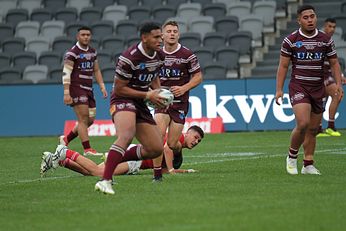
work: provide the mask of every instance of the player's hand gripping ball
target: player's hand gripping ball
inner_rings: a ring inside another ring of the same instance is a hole
[[[159,96],[163,98],[164,98],[163,103],[167,106],[168,106],[172,103],[174,99],[174,95],[173,94],[170,90],[166,89],[162,89],[164,88],[160,89]],[[149,100],[146,101],[148,102],[146,102],[149,107],[155,108],[157,106],[154,104]]]

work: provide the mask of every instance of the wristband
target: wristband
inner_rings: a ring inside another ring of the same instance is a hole
[[[172,172],[176,169],[172,168],[168,171],[171,172]]]
[[[149,92],[146,92],[145,99],[148,100],[149,98]]]

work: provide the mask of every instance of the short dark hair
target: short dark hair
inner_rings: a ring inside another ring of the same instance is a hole
[[[192,126],[188,128],[188,131],[191,130],[193,130],[197,132],[202,137],[200,138],[204,138],[204,132],[199,126],[195,125]]]
[[[311,10],[315,11],[315,8],[313,6],[309,5],[304,5],[300,6],[297,10],[298,17],[303,11],[307,10]]]
[[[179,30],[179,26],[177,22],[173,20],[172,20],[165,22],[163,26],[162,27],[164,28],[169,25],[174,26],[176,26]]]
[[[151,33],[152,29],[153,30],[161,29],[160,25],[154,22],[147,22],[143,23],[140,27],[140,36],[144,35],[145,34]]]
[[[78,32],[80,32],[82,30],[86,30],[91,32],[92,34],[92,31],[90,27],[86,26],[82,26],[78,28]]]
[[[334,18],[326,18],[324,22],[326,23],[330,22],[331,23],[336,23],[336,19]]]

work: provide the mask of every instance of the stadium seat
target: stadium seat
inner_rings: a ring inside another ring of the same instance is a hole
[[[71,22],[67,24],[65,28],[66,34],[69,37],[75,37],[78,31],[78,27],[79,28],[83,26],[88,26],[90,25],[86,22],[79,21],[75,22]]]
[[[87,7],[82,9],[79,16],[81,21],[85,21],[89,23],[90,24],[94,22],[100,21],[102,18],[102,12],[101,8],[91,7]]]
[[[183,32],[180,36],[180,40],[179,41],[182,45],[187,47],[188,48],[192,50],[194,50],[194,48],[196,48],[200,47],[201,43],[201,37],[200,33],[188,32],[184,33]]]
[[[223,65],[218,63],[213,62],[208,64],[203,68],[204,71],[203,78],[207,80],[220,79],[225,79],[226,77],[227,72],[227,68]]]
[[[26,39],[17,37],[15,38],[11,38],[5,39],[2,43],[2,52],[10,53],[13,54],[15,53],[24,51],[25,45],[25,40]]]
[[[194,53],[197,57],[199,62],[202,69],[209,63],[213,62],[214,57],[214,53],[212,48],[206,47],[201,47],[194,49]]]
[[[346,13],[346,1],[343,1],[341,4],[341,11],[342,13]]]
[[[16,31],[15,36],[18,37],[28,38],[32,37],[36,37],[39,35],[40,23],[36,21],[23,21],[19,23],[18,24],[16,27]]]
[[[1,52],[0,55],[0,67],[9,67],[11,64],[11,57],[10,53],[5,53]]]
[[[252,53],[251,52],[252,36],[251,32],[245,31],[239,31],[237,32],[231,33],[228,38],[228,42],[229,46],[235,46],[239,48],[239,51],[240,55],[244,55]]]
[[[221,3],[225,4],[225,5],[228,10],[228,6],[229,7],[231,3],[238,1],[239,0],[214,0],[215,3]]]
[[[166,6],[157,6],[152,9],[152,13],[153,19],[157,21],[162,23],[166,21],[169,18],[175,17],[176,13],[176,9],[174,6],[168,5],[164,5]]]
[[[30,80],[35,84],[39,82],[40,80],[47,79],[48,70],[47,66],[43,65],[28,65],[24,70],[23,75],[23,79],[26,80]]]
[[[337,23],[337,26],[342,28],[343,31],[346,31],[346,15],[341,15],[341,14],[339,15],[335,15],[334,17]]]
[[[139,36],[137,35],[132,35],[134,36],[129,36],[127,39],[127,43],[128,47],[132,46],[132,45],[140,42],[141,41]]]
[[[251,2],[233,2],[229,4],[228,9],[228,15],[231,15],[239,17],[237,18],[244,16],[250,15],[251,11]]]
[[[112,51],[110,50],[102,50],[97,53],[97,59],[99,64],[101,68],[107,65],[112,64]]]
[[[94,7],[97,7],[102,9],[103,10],[108,6],[114,5],[113,4],[117,1],[115,0],[92,0],[91,2]],[[107,18],[106,20],[108,20]]]
[[[169,18],[165,21],[167,22],[168,21],[176,21],[178,24],[180,33],[183,34],[181,33],[186,33],[188,30],[188,23],[187,19],[182,18],[178,17],[171,17],[173,18]]]
[[[139,2],[138,0],[117,0],[117,4],[119,5],[123,5],[127,7],[127,9],[128,9],[133,6],[137,6]]]
[[[11,25],[4,23],[0,23],[0,42],[4,41],[5,39],[12,38],[14,35],[14,27]]]
[[[28,10],[24,9],[12,9],[8,11],[6,17],[6,22],[12,24],[15,28],[19,22],[23,21],[27,21],[29,19],[29,15]]]
[[[61,65],[57,65],[53,67],[52,66],[48,73],[48,79],[52,82],[58,83],[62,83],[62,78],[63,66]]]
[[[346,42],[342,42],[344,43],[339,43],[336,47],[336,49],[338,57],[343,59],[346,60]]]
[[[146,6],[152,9],[153,8],[157,6],[162,6],[164,1],[165,0],[140,0],[142,5],[145,6]]]
[[[41,54],[38,58],[38,64],[42,65],[46,65],[48,68],[50,70],[55,67],[57,66],[61,66],[63,58],[62,57],[61,52],[49,51],[45,51],[41,53]]]
[[[76,8],[60,8],[62,9],[58,9],[55,13],[55,19],[60,21],[64,21],[66,25],[68,23],[77,21],[78,17],[78,13]]]
[[[240,23],[239,29],[245,31],[251,31],[252,33],[252,39],[255,40],[259,41],[262,39],[263,21],[262,17],[254,15],[247,15],[249,16],[244,16],[239,18],[239,25]]]
[[[29,51],[37,52],[36,53],[38,58],[43,51],[48,51],[50,47],[50,41],[48,38],[40,36],[41,37],[31,38],[27,39],[26,45],[26,49]]]
[[[232,16],[228,15],[230,16],[221,17],[216,20],[214,24],[214,25],[216,32],[220,32],[226,34],[224,35],[228,35],[231,33],[238,31],[239,25],[237,16]]]
[[[189,20],[193,18],[197,17],[201,15],[201,4],[197,3],[183,3],[178,6],[177,15],[177,17],[186,18],[184,19]]]
[[[41,7],[41,0],[19,0],[18,3],[18,8],[23,9],[27,9],[29,14],[34,10],[32,9],[39,8]]]
[[[138,22],[136,23],[141,23],[141,22],[150,20],[151,16],[151,10],[149,7],[145,6],[133,6],[129,8],[128,13],[129,19]]]
[[[53,16],[53,14],[51,10],[47,8],[35,8],[32,12],[30,16],[30,20],[33,21],[38,21],[42,26],[43,22],[52,20]]]
[[[52,51],[59,52],[62,54],[63,54],[68,50],[72,48],[72,47],[75,43],[76,42],[74,38],[70,38],[65,36],[59,36],[55,38],[52,44]]]
[[[179,5],[183,3],[187,3],[189,1],[187,0],[166,0],[166,5],[168,5],[173,6],[177,9]]]
[[[1,0],[0,15],[1,15],[5,16],[9,10],[14,9],[16,9],[17,5],[17,0]]]
[[[63,8],[67,7],[66,6],[66,0],[43,0],[43,4],[44,8],[48,9],[53,13],[57,10]]]
[[[256,67],[251,70],[251,77],[261,77],[259,78],[266,77],[271,77],[275,78],[277,71],[277,67],[276,65],[274,66],[260,66]]]
[[[227,11],[225,4],[221,3],[214,3],[212,4],[207,4],[203,5],[202,10],[203,15],[208,16],[212,16],[214,19],[215,20],[219,18],[224,17],[226,15]]]
[[[125,46],[125,44],[124,37],[120,35],[115,35],[117,36],[105,36],[101,43],[102,43],[102,49],[105,50],[112,51],[112,52],[116,50],[123,50]]]
[[[193,32],[200,33],[202,38],[204,37],[207,32],[209,32],[213,31],[214,18],[210,16],[197,16],[195,17],[190,19],[189,24],[190,32]]]
[[[65,22],[63,21],[47,21],[42,24],[40,32],[40,36],[47,38],[52,42],[56,36],[62,36],[64,32]]]
[[[216,49],[215,54],[216,61],[221,64],[226,66],[228,68],[226,69],[234,70],[238,70],[239,51],[238,50],[236,47],[221,47]]]
[[[100,40],[101,39],[106,36],[111,35],[113,34],[114,26],[112,21],[108,21],[108,20],[106,21],[99,21],[91,24],[91,27],[93,34],[92,36],[95,38]]]
[[[127,7],[123,5],[110,5],[105,8],[103,12],[103,20],[108,20],[112,21],[114,25],[118,25],[116,24],[121,20],[125,20],[127,16]]]
[[[98,50],[100,47],[100,40],[92,37],[90,42],[90,46],[95,49]]]
[[[83,8],[91,6],[91,0],[67,0],[66,6],[68,7],[72,7],[76,8],[79,13],[81,12]]]
[[[31,65],[35,65],[36,63],[36,54],[37,53],[28,51],[26,52],[21,52],[17,53],[12,56],[13,67],[15,67],[22,70],[23,71],[26,66]]]
[[[116,26],[116,35],[121,35],[125,37],[127,40],[127,37],[133,35],[138,34],[137,23],[135,21],[127,20],[120,20]]]
[[[191,3],[197,3],[201,4],[201,6],[208,4],[210,4],[214,1],[212,0],[190,0]]]
[[[274,26],[274,18],[276,10],[276,2],[267,0],[268,1],[255,1],[252,7],[252,13],[256,15],[262,16],[263,20],[263,25],[266,26]]]
[[[21,83],[22,81],[22,73],[18,68],[12,67],[4,67],[0,69],[0,80],[2,84],[7,83],[7,84],[16,83]]]
[[[226,37],[223,33],[217,32],[207,32],[204,37],[203,40],[203,46],[205,47],[209,47],[215,50],[217,48],[221,46],[225,46],[226,41]]]
[[[102,65],[101,70],[104,82],[110,82],[110,83],[114,82],[115,70],[115,65],[113,64],[109,64],[105,66],[103,66]]]

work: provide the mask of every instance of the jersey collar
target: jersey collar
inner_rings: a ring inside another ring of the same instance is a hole
[[[311,36],[308,36],[303,33],[300,27],[299,29],[299,34],[307,38],[311,38],[315,37],[318,33],[318,29],[315,29],[315,33]]]
[[[166,51],[165,46],[162,47],[164,48],[162,48],[164,52],[164,53],[168,54],[172,54],[176,52],[181,48],[181,44],[179,42],[177,46],[177,47],[174,51],[170,52]]]
[[[151,59],[153,59],[156,55],[156,51],[153,52],[155,53],[151,56],[146,53],[143,47],[142,43],[141,41],[138,45],[138,48],[143,55]]]
[[[85,49],[80,46],[79,42],[77,42],[76,45],[79,49],[84,51],[88,51],[89,47],[88,45],[86,49]]]

